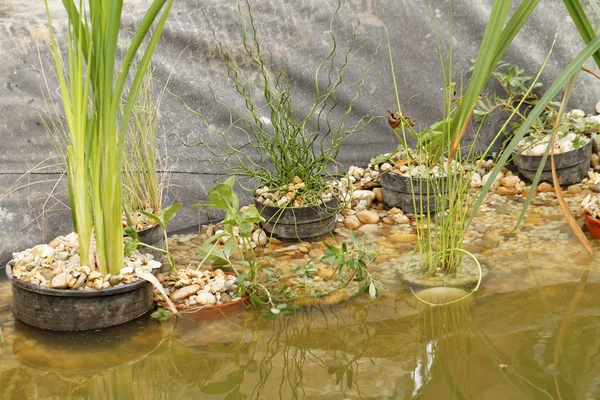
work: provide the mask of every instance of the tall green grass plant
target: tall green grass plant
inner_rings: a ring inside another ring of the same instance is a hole
[[[60,87],[69,139],[66,155],[70,197],[75,226],[79,236],[79,247],[82,264],[98,269],[103,273],[118,273],[123,266],[124,251],[122,221],[122,157],[125,145],[125,135],[132,109],[146,70],[163,29],[173,1],[154,0],[142,20],[130,44],[123,60],[118,64],[117,53],[123,1],[119,0],[80,0],[78,4],[70,0],[62,0],[68,17],[67,55],[65,60],[60,50],[47,2],[46,9],[50,26],[51,48]],[[125,108],[119,113],[124,88],[131,65],[156,19],[159,19],[145,49],[140,56],[139,68],[133,78]]]

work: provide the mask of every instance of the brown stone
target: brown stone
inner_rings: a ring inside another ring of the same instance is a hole
[[[196,284],[192,284],[194,285],[185,286],[177,290],[171,294],[170,299],[173,301],[180,301],[185,299],[196,293],[202,289],[201,285]]]
[[[574,185],[568,186],[567,191],[568,193],[573,194],[581,194],[583,190],[579,184]]]
[[[366,224],[375,224],[380,221],[379,220],[379,216],[374,212],[367,210],[360,212],[356,214],[356,216],[361,223]]]
[[[501,186],[496,189],[496,193],[503,195],[515,195],[520,193],[521,191],[517,189],[514,187],[509,187]]]
[[[554,187],[548,183],[544,182],[543,182],[539,184],[536,189],[537,192],[554,192]]]
[[[380,202],[383,202],[383,189],[379,187],[375,187],[377,188],[373,188],[373,192],[375,195],[375,199]]]
[[[387,239],[391,242],[394,243],[406,243],[415,242],[418,240],[418,236],[416,234],[408,233],[394,233],[389,235]]]
[[[357,229],[361,224],[359,220],[356,215],[348,215],[344,220],[344,225],[349,229]]]
[[[387,216],[382,218],[382,222],[385,224],[390,224],[390,225],[394,223],[394,221],[391,217]]]
[[[519,177],[515,175],[509,175],[500,179],[500,183],[503,187],[510,188],[514,188],[516,184],[520,181]]]

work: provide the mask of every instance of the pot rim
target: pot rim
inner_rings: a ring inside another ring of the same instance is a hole
[[[597,218],[588,213],[582,206],[581,208],[581,212],[583,216],[586,220],[590,220],[595,221],[600,224],[600,218]]]
[[[337,193],[332,199],[325,202],[320,203],[322,204],[305,205],[297,207],[289,207],[291,206],[282,207],[266,205],[258,201],[258,196],[255,195],[255,205],[256,207],[260,206],[259,212],[263,209],[286,210],[295,210],[306,209],[310,208],[327,210],[330,209],[338,209],[339,207],[340,199]]]
[[[592,140],[590,139],[587,143],[578,148],[570,150],[565,152],[554,154],[554,157],[560,157],[567,154],[570,154],[577,151],[584,152],[587,147],[592,147]],[[528,155],[520,153],[515,150],[513,153],[514,158],[518,157],[522,157],[532,159],[536,158],[542,159],[544,155]],[[547,160],[550,160],[550,152],[548,152]]]
[[[8,278],[11,283],[25,290],[49,296],[64,297],[81,297],[86,298],[108,296],[131,291],[139,289],[146,284],[151,284],[147,281],[142,279],[138,281],[119,286],[96,290],[76,290],[64,289],[64,290],[48,288],[44,288],[29,284],[19,280],[12,275],[12,269],[14,262],[11,260],[6,266],[5,271]]]

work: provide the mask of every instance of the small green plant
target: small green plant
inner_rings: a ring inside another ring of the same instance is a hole
[[[167,232],[167,226],[170,221],[182,207],[182,203],[177,203],[166,208],[162,209],[158,215],[153,214],[145,211],[138,211],[147,217],[150,221],[154,221],[163,230],[165,249],[161,249],[147,244],[140,241],[137,231],[126,208],[123,208],[130,226],[125,229],[125,233],[132,239],[125,244],[125,255],[129,255],[134,250],[141,247],[159,251],[167,255],[168,260],[172,269],[174,269],[175,265],[174,259],[169,250]]]
[[[257,184],[263,194],[269,193],[277,198],[269,196],[265,205],[284,207],[319,205],[325,200],[323,195],[332,195],[335,189],[330,182],[333,178],[328,168],[335,160],[343,143],[349,136],[361,132],[373,118],[369,113],[350,124],[348,120],[378,50],[374,54],[357,80],[351,82],[346,75],[356,54],[364,49],[370,38],[359,43],[356,39],[358,25],[354,31],[348,47],[342,55],[334,32],[334,21],[341,6],[340,2],[330,21],[331,50],[319,64],[314,74],[314,91],[312,100],[307,104],[297,106],[294,102],[294,92],[283,55],[277,63],[272,55],[266,54],[259,41],[256,23],[251,10],[250,1],[238,1],[238,15],[242,38],[244,60],[240,62],[238,57],[225,47],[207,16],[205,18],[216,42],[230,79],[236,88],[247,109],[247,114],[236,120],[229,109],[230,125],[227,130],[217,130],[200,112],[189,110],[201,118],[216,140],[214,146],[207,142],[197,143],[208,149],[218,160],[212,162],[219,167],[224,167],[234,175]],[[341,111],[338,93],[343,90],[354,94]],[[300,185],[291,190],[291,184]]]
[[[351,229],[349,245],[345,242],[334,246],[325,242],[326,249],[322,261],[331,263],[336,266],[336,270],[339,277],[345,281],[344,288],[354,281],[363,283],[359,291],[363,293],[369,293],[370,297],[377,297],[377,286],[383,286],[369,271],[369,266],[377,259],[377,254],[373,246],[366,246],[366,234],[359,239]]]
[[[229,265],[237,275],[238,293],[241,297],[248,295],[255,302],[261,304],[270,304],[273,310],[279,310],[274,303],[270,292],[259,280],[260,264],[257,264],[251,239],[252,225],[264,221],[255,207],[240,209],[239,201],[233,190],[235,178],[231,177],[223,182],[216,185],[208,194],[209,204],[196,204],[192,206],[205,206],[225,210],[225,216],[222,222],[223,230],[206,239],[199,249],[200,254],[205,256],[198,266],[199,270],[207,259],[218,265]],[[232,261],[233,254],[237,249],[240,259],[238,267]],[[222,248],[218,247],[219,242],[223,242]],[[243,270],[237,270],[241,266]]]
[[[296,265],[289,271],[283,271],[275,267],[264,267],[256,260],[253,243],[251,239],[252,225],[264,221],[255,207],[244,207],[240,209],[237,197],[233,191],[234,176],[216,185],[208,194],[209,204],[197,204],[193,206],[206,206],[225,210],[225,217],[221,224],[223,230],[206,239],[198,251],[203,257],[197,268],[202,267],[207,260],[216,265],[228,265],[237,276],[238,297],[249,296],[253,302],[262,306],[267,306],[271,314],[290,315],[300,308],[293,302],[303,297],[323,296],[330,293],[315,292],[311,287],[310,280],[318,274],[319,270],[312,263],[302,266]],[[374,298],[377,294],[376,285],[382,285],[369,273],[368,266],[374,262],[376,257],[374,249],[366,246],[365,238],[359,239],[352,232],[350,245],[343,243],[340,248],[325,243],[327,250],[322,261],[334,263],[340,278],[344,282],[342,287],[347,287],[352,281],[364,282],[360,290],[368,293]],[[290,280],[301,281],[297,284],[291,284]],[[302,286],[301,291],[291,286]]]
[[[123,162],[124,208],[129,209],[132,213],[141,210],[155,214],[162,209],[163,192],[168,180],[168,173],[164,167],[161,172],[158,168],[163,166],[159,159],[157,133],[158,135],[158,113],[162,97],[162,93],[157,97],[155,93],[156,87],[156,82],[152,74],[152,70],[149,65],[145,72],[132,112],[127,133],[127,147],[124,152]],[[124,102],[121,107],[126,107]],[[136,63],[135,69],[139,68]]]
[[[476,121],[482,123],[491,114],[498,111],[513,116],[504,146],[511,140],[527,118],[530,112],[539,103],[539,97],[533,90],[543,85],[531,76],[525,75],[523,68],[500,61],[491,75],[501,88],[501,93],[495,93],[491,96],[482,96],[479,101],[475,110]],[[543,111],[526,130],[527,142],[520,146],[520,150],[526,150],[534,145],[547,143],[554,131],[559,111],[560,103],[550,102],[545,106]],[[588,142],[581,135],[595,133],[600,130],[600,123],[586,119],[572,112],[563,116],[557,129],[559,140],[568,138],[576,150]]]

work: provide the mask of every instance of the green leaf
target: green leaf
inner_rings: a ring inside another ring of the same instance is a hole
[[[230,259],[232,253],[234,252],[237,245],[237,241],[235,237],[231,237],[225,242],[222,252],[223,250],[224,258]]]
[[[221,381],[219,382],[213,382],[201,387],[201,391],[207,394],[220,394],[227,393],[234,389],[237,385],[231,383],[227,381]]]
[[[237,369],[228,374],[227,379],[228,382],[233,383],[238,385],[242,383],[244,379],[244,370],[242,369]]]
[[[278,314],[280,313],[280,309],[276,308],[271,308],[270,312],[274,314]]]
[[[139,241],[139,237],[136,228],[132,226],[128,226],[128,227],[124,229],[125,234],[134,240]]]
[[[126,257],[131,256],[136,249],[137,249],[140,244],[139,240],[131,239],[125,243],[124,250],[124,254]]]
[[[582,38],[586,44],[590,43],[595,36],[596,38],[596,33],[586,13],[581,4],[579,0],[562,0],[566,7]],[[600,53],[596,52],[593,56],[596,63],[600,69]]]
[[[155,221],[156,223],[160,225],[160,226],[164,231],[166,228],[166,227],[163,222],[161,217],[155,215],[151,213],[147,212],[143,210],[139,210],[139,214],[140,213],[145,216],[151,220]]]
[[[158,307],[158,309],[154,312],[151,315],[152,318],[157,319],[157,320],[162,322],[168,320],[172,315],[171,311],[167,309],[162,307]]]
[[[237,198],[233,191],[234,178],[230,177],[224,182],[217,185],[209,192],[208,197],[213,207],[223,209],[230,212],[233,212],[239,209],[239,203]]]
[[[240,221],[240,222],[238,226],[240,236],[245,237],[250,237],[252,233],[252,226],[250,222],[246,220]]]
[[[170,221],[178,212],[181,208],[183,203],[179,202],[161,210],[160,215],[161,213],[162,219],[166,230],[166,227]]]
[[[264,222],[265,220],[260,214],[256,207],[250,207],[243,210],[244,218],[246,220],[249,222],[254,223]]]

